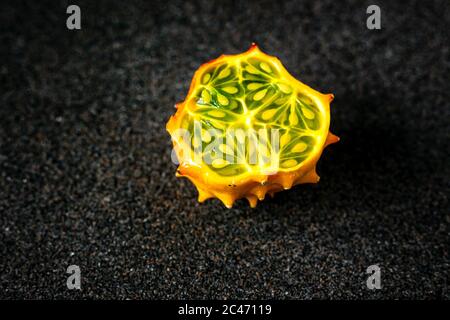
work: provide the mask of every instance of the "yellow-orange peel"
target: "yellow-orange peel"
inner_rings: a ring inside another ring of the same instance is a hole
[[[320,180],[316,172],[316,164],[326,146],[340,139],[329,131],[330,117],[329,106],[333,98],[333,94],[323,94],[302,83],[289,74],[278,58],[264,54],[254,43],[247,52],[235,55],[224,55],[203,65],[195,72],[188,95],[184,101],[176,105],[177,111],[167,122],[167,129],[172,138],[175,153],[179,163],[176,176],[186,177],[194,183],[199,192],[198,201],[202,202],[209,198],[215,197],[221,200],[230,209],[236,199],[246,198],[252,208],[268,194],[272,196],[277,192],[302,183],[316,183]]]

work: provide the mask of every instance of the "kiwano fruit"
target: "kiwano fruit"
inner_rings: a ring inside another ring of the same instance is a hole
[[[339,138],[329,132],[330,116],[329,105],[333,98],[333,94],[322,94],[300,82],[290,75],[277,58],[261,52],[255,44],[246,52],[235,55],[224,55],[201,66],[195,73],[186,100],[176,105],[177,110],[167,123],[167,129],[172,138],[176,160],[179,164],[177,176],[186,177],[194,183],[199,193],[199,202],[215,197],[221,200],[230,209],[236,199],[246,198],[252,208],[268,194],[272,196],[277,192],[302,183],[318,183],[319,177],[316,172],[316,164],[324,148],[331,143],[337,142]]]

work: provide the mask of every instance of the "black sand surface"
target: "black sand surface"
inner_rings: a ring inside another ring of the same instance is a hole
[[[366,29],[366,8],[372,2],[327,0],[315,2],[219,1],[196,2],[142,1],[26,1],[0,5],[0,56],[0,298],[349,298],[449,298],[449,167],[450,71],[449,52],[450,1],[373,1],[382,8],[382,30]],[[265,201],[253,210],[242,200],[230,211],[215,199],[198,205],[194,187],[187,181],[174,178],[176,167],[170,161],[171,144],[164,125],[174,110],[173,105],[184,98],[195,70],[201,64],[222,54],[244,52],[254,40],[267,53],[278,56],[293,75],[322,92],[333,92],[336,98],[332,105],[332,131],[341,137],[341,142],[327,149],[318,165],[320,184],[299,186]],[[75,2],[82,10],[82,31],[66,30],[66,7]],[[382,275],[382,289],[373,291],[366,289],[366,267],[379,263]],[[66,268],[73,263],[81,267],[82,291],[66,289]]]

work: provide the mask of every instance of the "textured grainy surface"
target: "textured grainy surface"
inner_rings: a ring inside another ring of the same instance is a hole
[[[196,3],[140,2],[78,2],[82,10],[82,31],[68,31],[65,27],[67,2],[32,2],[3,4],[0,13],[1,67],[0,156],[0,298],[449,298],[449,124],[450,110],[448,29],[450,13],[448,1],[410,2],[406,5],[375,1],[382,7],[382,31],[368,31],[365,26],[367,3],[334,1],[270,3],[265,1],[219,2],[205,1]],[[189,182],[174,178],[175,167],[170,161],[171,144],[164,126],[176,103],[184,98],[194,71],[199,65],[223,53],[236,53],[246,50],[253,40],[268,54],[277,55],[297,78],[323,92],[333,92],[336,98],[332,105],[332,130],[342,138],[340,143],[327,149],[319,163],[320,184],[295,187],[252,209],[242,200],[231,211],[215,200],[198,205],[194,188]],[[70,263],[82,267],[82,292],[67,291],[65,270]],[[365,286],[367,266],[377,263],[382,267],[382,291],[369,291]]]

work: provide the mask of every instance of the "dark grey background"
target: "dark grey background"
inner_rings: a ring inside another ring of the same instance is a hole
[[[27,1],[2,4],[0,15],[1,99],[0,122],[0,298],[406,298],[449,298],[449,115],[449,50],[450,10],[448,1],[414,1],[399,3],[392,1],[317,1],[313,2],[225,1],[204,1],[139,1]],[[265,52],[279,57],[294,76],[320,91],[334,93],[331,130],[342,138],[340,143],[327,148],[317,168],[322,179],[318,185],[301,185],[265,201],[252,211],[244,200],[229,211],[215,199],[198,205],[194,187],[187,181],[174,178],[175,167],[170,160],[171,142],[164,128],[176,102],[183,100],[195,69],[201,64],[224,53],[238,53],[246,50],[254,40]],[[82,31],[66,30],[66,6],[77,3],[82,9]],[[66,290],[66,267],[74,263],[82,267],[82,291]],[[374,2],[382,8],[382,30],[371,31],[366,28],[366,7]],[[372,292],[366,288],[366,267],[378,263],[382,269],[382,290]]]

